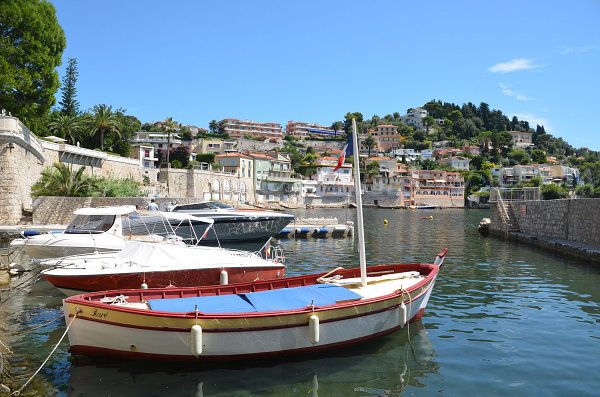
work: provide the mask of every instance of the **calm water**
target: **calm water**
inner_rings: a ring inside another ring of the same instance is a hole
[[[380,340],[330,355],[285,362],[262,362],[240,366],[195,368],[190,365],[181,365],[71,359],[64,341],[24,395],[91,396],[455,396],[472,395],[505,396],[600,396],[600,266],[556,255],[531,247],[478,236],[476,226],[486,212],[455,210],[416,211],[367,209],[365,213],[367,256],[369,264],[408,262],[431,262],[440,248],[449,247],[449,253],[422,321]],[[339,265],[357,265],[357,246],[353,238],[329,239],[280,240],[288,259],[288,275],[333,269]],[[0,313],[12,323],[11,332],[26,330],[60,316],[61,295],[45,282],[39,281],[20,293],[3,292]],[[16,355],[12,365],[21,383],[41,364],[64,332],[63,319],[30,333],[1,339],[9,340]],[[301,216],[336,216],[341,220],[355,218],[354,211],[341,209],[297,212]],[[26,275],[13,281],[13,286],[28,284]],[[434,220],[419,219],[433,214]]]

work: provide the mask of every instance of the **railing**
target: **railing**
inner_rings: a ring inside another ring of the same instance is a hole
[[[506,201],[540,201],[540,187],[526,187],[524,188],[493,188],[490,193],[490,197],[489,202],[493,203],[501,201],[505,202]]]

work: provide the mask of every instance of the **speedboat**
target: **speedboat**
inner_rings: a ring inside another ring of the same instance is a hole
[[[236,209],[225,204],[214,201],[205,201],[196,203],[175,205],[172,211],[207,218],[214,219],[213,233],[209,233],[203,241],[206,243],[254,241],[265,241],[276,235],[286,226],[294,220],[294,215],[270,210]],[[202,235],[206,227],[205,225],[194,225],[196,234]]]
[[[11,241],[10,246],[11,250],[22,249],[30,258],[53,258],[95,252],[111,252],[121,250],[125,244],[123,236],[123,217],[136,213],[136,206],[118,206],[91,208],[80,208],[73,212],[75,216],[64,231],[56,231],[25,237]]]

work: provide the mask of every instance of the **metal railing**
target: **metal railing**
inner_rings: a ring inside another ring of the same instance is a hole
[[[493,203],[501,201],[507,202],[518,201],[539,201],[541,196],[539,187],[527,187],[523,188],[494,188],[490,191],[490,195],[489,202]]]

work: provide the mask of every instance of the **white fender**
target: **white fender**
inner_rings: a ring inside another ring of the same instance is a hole
[[[309,338],[311,343],[314,344],[318,343],[320,338],[320,327],[319,320],[318,316],[313,314],[309,318]]]
[[[203,345],[202,344],[202,327],[197,324],[191,327],[191,341],[190,345],[192,354],[193,354],[197,357],[202,354]]]
[[[228,273],[226,270],[222,270],[220,274],[220,285],[227,285],[228,283]]]
[[[403,327],[407,322],[407,308],[404,302],[402,301],[401,305],[399,307],[399,316],[400,326]]]

